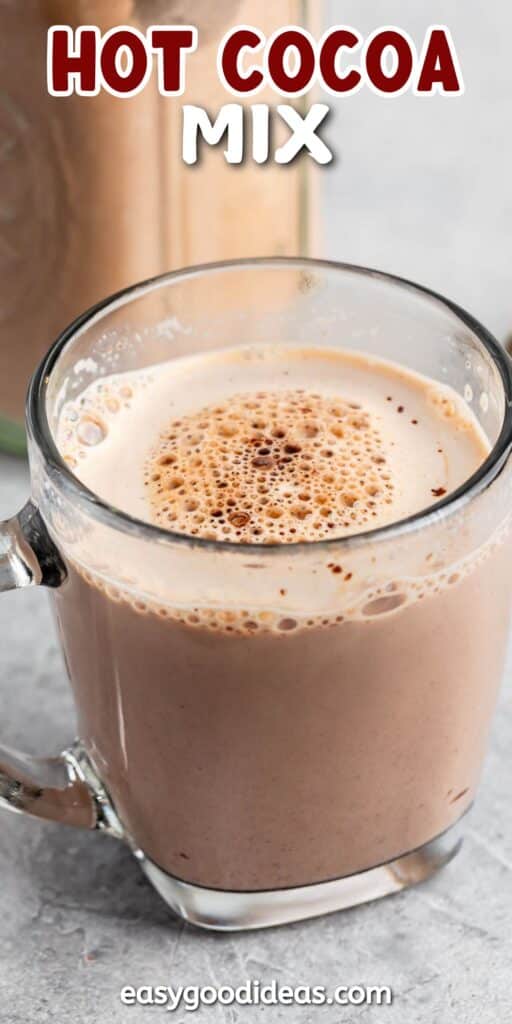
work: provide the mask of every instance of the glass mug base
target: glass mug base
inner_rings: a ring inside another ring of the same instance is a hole
[[[343,910],[399,892],[429,879],[454,858],[462,846],[464,823],[468,810],[450,827],[421,846],[390,861],[351,875],[323,882],[296,887],[254,891],[232,891],[209,888],[182,880],[170,874],[153,862],[125,831],[108,794],[81,743],[77,741],[64,755],[71,776],[80,779],[90,791],[98,811],[98,827],[127,842],[148,879],[173,912],[184,921],[202,929],[218,931],[242,931],[282,925]]]
[[[427,880],[453,859],[460,850],[463,839],[463,825],[461,819],[446,831],[417,849],[385,864],[342,878],[300,887],[266,891],[236,892],[210,889],[185,882],[164,872],[138,849],[133,852],[149,880],[174,913],[188,923],[203,929],[218,931],[243,931],[287,924],[343,910],[393,894]]]
[[[42,760],[14,756],[0,762],[0,805],[11,810],[26,812],[42,818],[55,819],[56,799],[61,821],[102,831],[125,842],[130,848],[148,879],[173,912],[183,920],[199,928],[218,931],[241,931],[283,925],[346,909],[402,891],[428,879],[452,860],[459,851],[463,840],[463,823],[469,809],[450,827],[421,846],[390,861],[341,878],[300,886],[267,890],[235,891],[208,888],[198,883],[187,882],[168,873],[148,857],[125,828],[106,788],[79,739],[58,758]],[[52,788],[38,788],[34,771],[40,779],[42,772],[51,778]],[[16,787],[8,782],[8,775],[17,770],[19,781]]]

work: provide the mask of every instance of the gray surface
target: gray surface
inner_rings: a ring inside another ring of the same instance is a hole
[[[44,1024],[47,1020],[108,1023],[151,1021],[166,1011],[157,1008],[121,1006],[118,994],[124,984],[240,984],[248,978],[277,979],[282,984],[385,984],[394,987],[394,1006],[362,1010],[306,1007],[201,1009],[196,1016],[201,1020],[326,1022],[392,1021],[396,1024],[495,1024],[512,1018],[510,967],[512,960],[512,828],[510,750],[512,743],[511,685],[508,681],[495,724],[479,801],[469,821],[465,849],[456,861],[426,885],[379,903],[315,921],[265,932],[234,936],[208,935],[178,923],[146,882],[123,845],[97,834],[82,833],[0,812],[0,1020],[6,1024]],[[5,594],[0,601],[0,668],[2,680],[2,739],[36,753],[51,753],[64,746],[73,734],[72,705],[44,593],[36,590]],[[0,456],[0,515],[14,513],[27,492],[24,466]],[[184,1010],[169,1019],[190,1019]]]

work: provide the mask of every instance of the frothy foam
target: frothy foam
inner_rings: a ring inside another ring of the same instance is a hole
[[[55,439],[64,458],[84,484],[115,507],[177,533],[244,544],[296,543],[341,537],[399,520],[433,504],[467,480],[486,456],[490,446],[468,404],[452,390],[395,365],[339,351],[261,346],[181,359],[140,371],[103,377],[62,407]],[[139,615],[152,614],[194,627],[246,635],[270,631],[285,638],[301,628],[340,626],[353,621],[368,622],[396,615],[404,607],[458,584],[490,551],[488,544],[466,557],[432,549],[428,537],[412,563],[398,558],[383,576],[375,560],[357,548],[346,554],[328,548],[315,570],[315,589],[307,596],[279,558],[270,573],[242,573],[239,590],[218,577],[204,581],[204,561],[168,572],[157,558],[149,568],[145,549],[125,560],[122,535],[109,539],[109,549],[81,555],[80,540],[68,555],[88,582],[104,590],[110,600],[128,602]]]
[[[489,445],[467,403],[451,389],[395,365],[343,351],[261,346],[181,359],[146,370],[103,377],[62,409],[57,431],[57,445],[73,471],[91,490],[122,510],[173,531],[210,539],[257,543],[312,541],[343,536],[400,520],[435,503],[466,480],[488,454]]]
[[[386,518],[393,503],[394,486],[389,472],[386,447],[374,417],[359,404],[300,390],[291,391],[246,393],[171,422],[145,464],[146,486],[154,519],[163,527],[213,539],[246,542],[285,542],[318,540],[365,528],[374,520]]]
[[[164,605],[148,601],[130,590],[107,583],[99,576],[76,565],[76,569],[87,583],[102,591],[113,603],[127,603],[138,615],[152,614],[163,620],[168,619],[187,627],[229,634],[253,635],[270,633],[285,638],[304,628],[325,629],[356,622],[365,623],[391,616],[400,609],[429,597],[434,596],[460,583],[486,561],[507,538],[510,526],[509,522],[477,552],[459,562],[456,569],[439,567],[430,555],[426,560],[432,562],[430,573],[416,579],[398,578],[384,585],[362,590],[357,599],[348,588],[342,614],[337,610],[330,614],[298,615],[275,610],[225,609],[214,607],[194,607],[187,609]],[[339,575],[344,584],[348,584],[353,577],[353,573],[347,572],[336,562],[325,565],[327,572]],[[281,589],[280,593],[284,596],[287,590]]]

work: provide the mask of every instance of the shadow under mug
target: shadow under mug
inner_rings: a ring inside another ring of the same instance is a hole
[[[182,918],[207,928],[240,929],[278,924],[346,907],[393,892],[425,879],[453,856],[477,785],[503,663],[511,598],[511,375],[507,356],[485,329],[452,303],[409,282],[361,268],[316,261],[283,259],[244,261],[183,270],[128,289],[90,310],[61,335],[33,377],[27,407],[32,494],[24,510],[0,529],[0,590],[43,584],[50,591],[75,698],[78,740],[58,758],[34,759],[3,749],[0,754],[0,801],[9,808],[73,825],[104,830],[126,841],[159,892]],[[55,448],[55,429],[61,406],[104,375],[142,369],[185,356],[245,345],[254,360],[261,344],[271,344],[285,362],[290,345],[350,350],[397,362],[462,394],[490,441],[490,454],[471,479],[429,509],[400,522],[339,540],[270,545],[224,543],[165,531],[117,510],[82,485]]]

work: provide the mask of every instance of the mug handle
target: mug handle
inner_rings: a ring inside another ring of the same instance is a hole
[[[44,819],[90,829],[102,829],[121,838],[122,830],[107,794],[80,745],[75,743],[57,757],[37,758],[22,754],[0,745],[0,806]],[[66,569],[35,505],[30,500],[18,515],[0,524],[0,592],[31,586],[46,586],[52,588],[60,586],[66,578]]]

